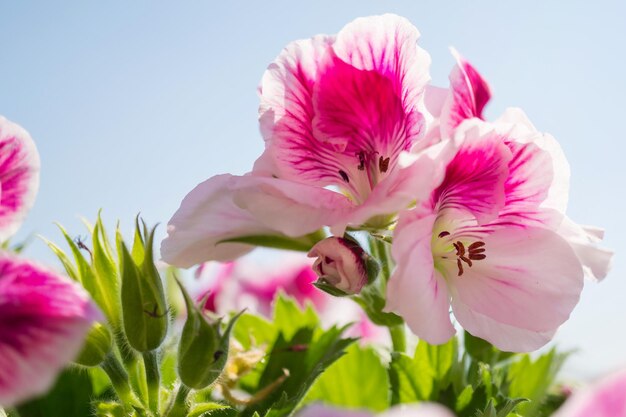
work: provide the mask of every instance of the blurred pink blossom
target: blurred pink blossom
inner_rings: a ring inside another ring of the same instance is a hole
[[[626,417],[626,370],[622,370],[614,374],[601,380],[595,384],[588,387],[577,390],[552,417]]]
[[[103,319],[101,314],[82,287],[66,278],[44,269],[28,261],[3,253],[0,257],[0,406],[10,407],[26,399],[47,392],[58,374],[79,352],[83,344],[86,334],[94,321]]]
[[[40,162],[36,147],[29,134],[20,126],[0,116],[0,242],[4,242],[16,232],[33,204],[38,190]]]

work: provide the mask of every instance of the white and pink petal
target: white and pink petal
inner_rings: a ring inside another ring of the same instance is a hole
[[[183,200],[179,208],[168,223],[168,237],[161,242],[161,255],[164,261],[172,265],[185,268],[210,260],[229,261],[250,252],[254,247],[250,245],[241,243],[221,242],[228,239],[244,236],[272,234],[274,231],[260,223],[248,212],[238,207],[233,200],[234,188],[242,177],[225,174],[212,177],[195,187]]]

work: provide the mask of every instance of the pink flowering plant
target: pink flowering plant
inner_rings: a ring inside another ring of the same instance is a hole
[[[566,215],[570,169],[558,141],[535,127],[521,109],[511,108],[494,120],[486,120],[483,111],[492,95],[488,82],[456,50],[447,88],[430,84],[430,55],[419,46],[420,33],[408,20],[392,14],[355,19],[334,35],[320,35],[288,44],[261,76],[259,122],[266,148],[246,175],[215,175],[190,191],[167,224],[167,234],[156,255],[155,231],[137,217],[133,238],[125,240],[119,228],[110,236],[99,215],[88,227],[89,239],[81,239],[60,226],[63,244],[44,239],[61,263],[64,274],[24,259],[9,241],[35,200],[40,162],[32,139],[21,127],[0,117],[0,238],[4,243],[0,258],[0,407],[0,415],[18,416],[185,417],[216,416],[265,417],[531,417],[626,416],[626,379],[623,371],[573,394],[556,377],[567,354],[544,349],[577,306],[585,281],[600,282],[609,272],[612,252],[600,246],[603,230],[578,224]]]

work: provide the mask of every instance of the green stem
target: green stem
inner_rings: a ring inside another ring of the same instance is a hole
[[[405,328],[404,323],[400,325],[392,326],[388,327],[389,331],[392,341],[393,350],[396,352],[400,352],[404,353],[406,350],[406,341]]]
[[[147,386],[148,388],[148,396],[149,408],[155,415],[159,416],[159,405],[160,383],[160,373],[158,357],[158,352],[155,350],[143,353],[143,358],[145,370]]]
[[[191,389],[183,384],[181,384],[178,389],[176,396],[170,404],[166,413],[164,417],[184,417],[187,415],[188,411],[187,397]]]
[[[381,275],[384,279],[385,284],[388,281],[391,274],[392,266],[392,260],[389,251],[388,244],[382,240],[375,238],[371,238],[373,255],[377,258],[381,265]]]
[[[125,407],[136,406],[141,406],[134,394],[131,388],[128,374],[125,369],[113,353],[109,353],[100,366],[108,376],[117,395]]]

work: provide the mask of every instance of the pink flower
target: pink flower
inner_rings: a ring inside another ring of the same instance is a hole
[[[351,295],[360,293],[362,287],[368,283],[368,264],[367,260],[371,257],[356,243],[344,238],[332,236],[321,241],[312,247],[308,254],[309,257],[316,258],[312,268],[320,279],[323,284],[339,291],[344,294]],[[378,269],[374,272],[378,273]]]
[[[454,137],[457,127],[465,120],[475,118],[483,120],[483,110],[491,97],[491,91],[487,82],[476,69],[455,50],[451,49],[457,63],[449,75],[450,87],[446,89],[429,86],[425,92],[425,104],[431,115],[435,117],[427,135],[429,141],[436,141],[441,139]],[[565,215],[569,186],[569,166],[558,144],[552,138],[542,141],[550,153],[553,165],[552,174],[553,181],[549,188],[549,196],[541,205],[558,211],[558,215],[553,215],[552,228],[556,228],[559,234],[566,239],[572,247],[581,263],[586,276],[593,280],[600,281],[607,275],[611,265],[612,251],[597,246],[603,237],[603,230],[592,226],[579,226]],[[508,109],[499,120],[513,126],[513,130],[536,130],[519,109]],[[536,158],[534,163],[541,164],[541,159]],[[542,198],[541,193],[535,197]]]
[[[574,393],[558,411],[552,416],[557,417],[626,417],[626,371],[622,370],[604,379],[587,389],[582,389]]]
[[[39,181],[39,171],[40,165],[39,156],[34,143],[28,133],[21,127],[0,116],[0,242],[7,240],[15,233],[23,221],[28,211],[32,206],[38,189]]]
[[[390,410],[380,414],[376,414],[377,417],[455,417],[449,410],[442,406],[434,403],[421,403],[419,404],[399,405],[391,408]],[[305,408],[296,416],[301,417],[376,417],[373,413],[367,411],[363,411],[342,409],[321,405],[313,405]]]
[[[50,388],[57,375],[79,352],[84,342],[84,338],[94,321],[103,319],[101,314],[81,287],[65,278],[27,261],[18,259],[5,253],[0,255],[0,405],[6,407],[12,406],[26,399],[43,393]]]
[[[402,214],[394,234],[393,255],[399,265],[389,281],[387,309],[403,316],[414,333],[431,343],[438,344],[447,341],[455,332],[449,313],[450,305],[460,325],[474,335],[487,340],[504,351],[528,351],[537,349],[549,341],[557,329],[567,318],[578,301],[583,284],[583,266],[572,246],[558,231],[563,221],[567,195],[567,164],[558,145],[550,136],[538,133],[520,112],[511,111],[493,125],[476,119],[466,121],[455,129],[455,139],[460,149],[448,166],[444,180],[432,193],[430,201]]]
[[[251,311],[270,317],[274,299],[281,291],[297,300],[303,306],[309,301],[321,311],[328,301],[328,297],[312,285],[318,277],[311,268],[311,263],[301,256],[281,256],[276,263],[265,263],[257,261],[245,260],[223,264],[209,263],[202,264],[196,271],[196,276],[200,289],[198,299],[206,299],[205,309],[221,315],[246,308]]]
[[[394,219],[394,214],[428,192],[442,178],[444,165],[438,160],[439,153],[447,149],[443,146],[424,150],[424,117],[419,106],[427,82],[430,57],[416,44],[420,33],[405,19],[392,14],[358,19],[344,27],[335,37],[322,35],[290,43],[264,73],[260,88],[260,122],[266,148],[250,174],[243,176],[219,176],[211,178],[189,193],[168,225],[168,237],[162,244],[162,258],[170,264],[185,267],[207,260],[231,260],[250,250],[251,245],[219,242],[239,236],[262,235],[280,235],[296,238],[330,225],[336,235],[342,235],[346,225],[375,227],[387,227]],[[403,158],[404,153],[414,150],[413,158]]]

